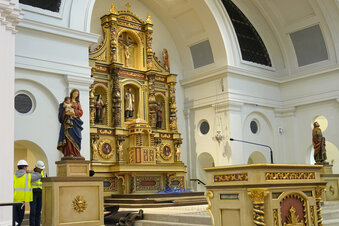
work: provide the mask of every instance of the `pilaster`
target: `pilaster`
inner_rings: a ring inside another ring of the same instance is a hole
[[[2,87],[0,90],[0,95],[2,98],[2,103],[5,107],[0,112],[0,124],[7,129],[0,130],[0,142],[3,150],[0,161],[0,167],[1,171],[6,172],[1,176],[2,186],[0,197],[0,202],[13,202],[13,174],[14,164],[13,166],[14,158],[14,114],[15,116],[14,107],[14,92],[15,66],[15,38],[16,30],[15,28],[17,24],[22,18],[22,14],[19,8],[18,1],[14,0],[0,0],[0,36],[1,44],[0,58],[1,64],[1,81]],[[0,225],[11,225],[12,219],[12,207],[1,207],[0,216]]]

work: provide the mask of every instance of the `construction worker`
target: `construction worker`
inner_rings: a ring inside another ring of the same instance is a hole
[[[19,160],[17,164],[18,169],[14,174],[14,202],[22,202],[22,205],[14,205],[13,208],[13,216],[16,223],[16,225],[20,226],[23,220],[25,212],[25,202],[31,202],[33,199],[33,195],[31,182],[37,181],[38,180],[42,177],[40,173],[30,172],[28,169],[28,163],[24,160]]]
[[[41,215],[42,203],[42,183],[40,178],[38,181],[32,182],[33,194],[33,200],[30,204],[30,219],[29,217],[30,226],[40,226]],[[41,174],[42,177],[45,177],[43,170],[45,167],[44,162],[40,160],[38,160],[35,165],[35,167],[33,171],[34,172]]]

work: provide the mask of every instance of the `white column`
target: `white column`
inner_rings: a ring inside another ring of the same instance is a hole
[[[243,103],[238,102],[234,101],[229,101],[228,104],[229,122],[230,138],[242,140],[243,139],[243,135],[242,112]],[[228,163],[234,165],[243,164],[247,164],[247,159],[244,158],[243,149],[243,143],[234,141],[230,143],[231,147],[231,159]]]
[[[14,80],[15,76],[14,67],[15,45],[15,36],[16,32],[15,27],[22,17],[17,0],[0,0],[0,39],[1,47],[0,56],[1,68],[0,79],[1,83],[0,94],[2,105],[0,113],[0,123],[1,127],[0,132],[1,156],[0,161],[1,183],[0,202],[13,202],[13,194],[14,144]],[[0,225],[11,225],[12,219],[12,207],[0,207]]]
[[[189,180],[194,177],[191,175],[193,174],[192,163],[192,158],[191,137],[192,137],[191,133],[190,112],[191,114],[190,109],[185,109],[184,112],[186,130],[186,135],[187,139],[184,142],[186,143],[186,147],[187,153],[186,151],[187,167],[187,188],[185,189],[194,189],[192,188],[192,184]]]
[[[284,124],[283,133],[280,139],[281,144],[280,149],[281,147],[279,159],[277,159],[277,163],[290,163],[288,164],[298,163],[298,148],[296,126],[297,120],[295,114],[296,109],[293,106],[292,108],[280,109],[276,109],[275,112],[276,116],[281,118],[282,122],[283,126]]]

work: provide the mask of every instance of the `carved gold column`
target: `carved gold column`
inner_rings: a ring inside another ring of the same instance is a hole
[[[266,190],[262,189],[249,189],[248,191],[248,195],[252,201],[253,205],[253,221],[255,225],[266,225],[265,223],[264,214],[265,216],[264,207],[264,200],[265,196],[269,193]]]
[[[117,151],[118,161],[121,162],[126,162],[124,158],[123,145],[124,140],[125,142],[126,136],[117,136]]]
[[[94,126],[95,124],[95,111],[96,113],[95,106],[95,99],[93,86],[90,90],[90,100],[89,98],[90,102],[90,126]]]
[[[150,17],[150,14],[148,14],[145,23],[146,21],[146,27],[145,25],[146,33],[146,45],[147,63],[147,68],[148,70],[152,69],[152,60],[153,56],[152,45],[152,41],[153,25],[152,21]]]
[[[210,200],[214,198],[214,195],[212,191],[207,191],[206,196],[207,201],[208,205],[207,209],[211,217],[212,226],[215,226],[215,223],[213,214],[211,210],[212,205]]]
[[[119,74],[119,68],[112,68],[111,71],[112,78],[113,82],[112,99],[113,105],[112,109],[113,115],[113,127],[121,127],[121,90],[119,84],[119,77],[118,72]]]
[[[115,9],[115,7],[113,3],[112,6],[110,10],[109,9],[110,15],[110,56],[111,62],[117,62],[117,41],[117,17],[116,17],[118,13]]]
[[[160,146],[162,142],[162,139],[159,137],[155,137],[154,140],[154,144],[156,147],[156,162],[159,162],[160,160]]]
[[[170,114],[170,126],[169,126],[172,131],[177,131],[177,120],[176,111],[177,113],[176,103],[175,90],[176,80],[175,76],[177,75],[171,75],[168,77],[169,95],[169,100],[170,110],[169,108]]]
[[[317,220],[318,224],[316,225],[321,226],[323,226],[322,220],[323,221],[321,214],[321,200],[322,194],[325,189],[326,188],[318,186],[317,188],[316,186],[315,193],[316,204]]]
[[[156,126],[156,106],[155,91],[154,86],[155,78],[155,74],[151,73],[152,74],[148,74],[148,79],[149,95],[148,99],[149,105],[149,123],[152,128],[155,128]]]
[[[176,162],[180,162],[180,157],[181,153],[180,151],[180,147],[182,143],[182,139],[180,138],[181,139],[177,139],[174,141],[175,151],[175,160]]]

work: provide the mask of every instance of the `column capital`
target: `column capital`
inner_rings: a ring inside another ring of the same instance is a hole
[[[0,0],[0,24],[5,26],[7,30],[11,31],[14,35],[17,32],[15,28],[16,26],[20,21],[23,17],[23,13],[21,11],[19,7],[18,1],[12,0]]]

